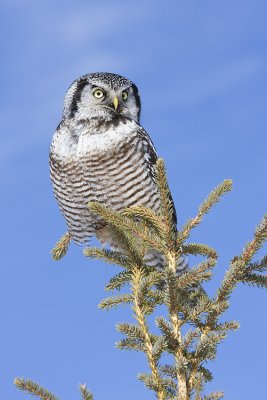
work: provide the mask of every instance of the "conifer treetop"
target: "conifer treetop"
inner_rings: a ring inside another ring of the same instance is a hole
[[[177,230],[176,223],[173,217],[173,204],[168,184],[163,159],[158,159],[156,167],[156,180],[161,197],[161,207],[159,215],[141,206],[134,206],[120,212],[115,211],[94,201],[89,204],[90,209],[109,225],[120,238],[124,246],[124,253],[95,247],[84,248],[84,256],[94,259],[100,259],[111,265],[115,264],[121,266],[121,271],[111,278],[105,288],[113,294],[100,302],[99,307],[107,311],[123,304],[129,306],[135,316],[132,323],[119,323],[116,327],[123,336],[116,345],[119,349],[143,352],[147,361],[147,371],[138,374],[138,378],[146,387],[154,392],[158,400],[214,400],[224,398],[222,390],[206,395],[206,384],[214,379],[212,373],[206,362],[216,359],[218,347],[230,332],[239,329],[239,324],[236,320],[224,321],[223,314],[230,306],[231,295],[239,283],[260,288],[267,288],[267,278],[264,274],[267,268],[267,256],[255,261],[254,257],[267,240],[267,215],[258,225],[252,238],[244,247],[238,256],[233,257],[225,274],[214,295],[208,295],[205,290],[205,282],[211,280],[217,263],[217,251],[203,243],[190,243],[191,231],[201,223],[204,217],[211,209],[232,187],[232,181],[227,179],[217,186],[201,204],[195,216],[189,219],[181,229]],[[52,394],[33,382],[17,378],[14,382],[18,388],[47,400],[57,400]],[[146,265],[144,259],[145,251],[154,249],[161,253],[165,261],[164,268],[158,270]],[[187,255],[202,256],[203,260],[195,265],[182,275],[177,274],[177,267],[179,260]],[[67,233],[60,239],[52,253],[54,258],[59,259],[65,254],[71,240]],[[84,385],[80,385],[82,400],[93,400],[93,396]],[[151,315],[155,316],[156,333],[151,333]],[[162,362],[165,354],[169,355],[170,364]]]

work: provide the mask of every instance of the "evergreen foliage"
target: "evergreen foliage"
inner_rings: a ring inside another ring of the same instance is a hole
[[[80,384],[79,387],[82,399],[83,400],[93,400],[93,395],[88,389],[86,385],[87,384]]]
[[[22,378],[15,378],[14,383],[18,389],[25,391],[32,395],[39,397],[40,400],[59,400],[59,399],[46,389],[41,386],[38,384],[30,380],[26,380]],[[80,384],[79,387],[82,400],[94,400],[93,394],[89,391],[86,385],[87,384]]]
[[[26,380],[22,378],[15,378],[14,383],[17,387],[19,389],[27,392],[31,394],[39,397],[39,399],[44,400],[58,400],[58,398],[51,393],[49,391],[42,387],[38,384],[30,380]]]
[[[179,232],[176,228],[176,222],[173,217],[173,205],[167,181],[163,160],[159,159],[157,163],[156,181],[161,194],[161,211],[158,216],[151,210],[137,205],[121,212],[117,212],[95,202],[89,204],[90,209],[105,221],[123,241],[125,250],[124,255],[111,250],[87,247],[84,251],[86,257],[100,259],[110,264],[118,264],[123,270],[115,275],[105,286],[114,293],[100,302],[99,307],[107,310],[122,304],[129,305],[134,313],[135,323],[119,323],[117,328],[124,337],[117,343],[117,348],[144,352],[150,370],[139,374],[138,378],[148,388],[153,391],[159,400],[214,400],[223,398],[223,392],[215,392],[204,396],[205,384],[213,379],[212,373],[206,366],[207,361],[215,359],[218,346],[230,332],[239,328],[238,321],[222,321],[222,315],[229,308],[231,295],[238,283],[242,283],[263,288],[267,288],[267,277],[261,274],[267,269],[267,255],[257,262],[251,260],[267,239],[267,215],[259,224],[251,241],[247,243],[240,255],[233,258],[214,297],[209,297],[200,285],[212,278],[212,273],[217,261],[217,252],[205,244],[187,243],[192,229],[202,222],[203,218],[225,193],[231,190],[232,184],[231,180],[226,180],[213,190],[200,207],[196,216],[188,220]],[[15,383],[20,388],[47,400],[57,400],[54,396],[33,382],[16,379]],[[144,253],[152,248],[164,254],[165,264],[162,270],[153,269],[144,263]],[[205,257],[203,261],[193,267],[180,277],[177,273],[177,261],[188,254]],[[54,258],[58,259],[66,253],[70,238],[65,234],[52,252]],[[93,396],[83,384],[80,388],[83,400],[92,400]],[[153,334],[147,317],[155,312],[155,323],[158,333]],[[162,363],[163,354],[169,354],[170,364]],[[125,286],[129,289],[127,293],[118,293]]]
[[[55,247],[52,249],[51,254],[54,259],[55,260],[59,260],[63,257],[64,257],[67,252],[68,249],[71,241],[71,237],[69,233],[68,232],[64,234],[57,243]]]

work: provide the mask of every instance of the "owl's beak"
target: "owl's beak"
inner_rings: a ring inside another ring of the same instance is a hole
[[[116,95],[113,99],[113,103],[115,111],[117,110],[119,103],[118,97]]]

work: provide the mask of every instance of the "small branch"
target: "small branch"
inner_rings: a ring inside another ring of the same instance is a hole
[[[82,399],[83,400],[93,400],[94,398],[93,394],[89,391],[86,385],[87,384],[80,384],[79,387]]]
[[[71,236],[69,232],[68,232],[64,234],[56,244],[54,248],[51,251],[52,258],[57,261],[64,257],[66,254],[70,244],[71,240]]]
[[[161,212],[163,219],[164,225],[164,229],[166,236],[165,240],[169,250],[175,249],[175,242],[177,234],[176,223],[177,223],[176,218],[176,214],[174,205],[170,191],[167,179],[165,167],[163,159],[159,158],[157,161],[157,168],[156,181],[158,188],[160,192]]]
[[[247,244],[243,252],[240,257],[244,262],[246,264],[248,264],[251,260],[255,253],[261,248],[263,243],[267,240],[267,214],[256,228],[253,240]]]
[[[145,244],[151,248],[154,248],[160,251],[164,251],[164,247],[162,241],[145,228],[143,225],[125,216],[120,213],[110,209],[106,207],[102,204],[95,202],[90,202],[88,205],[91,211],[98,215],[106,221],[110,225],[116,229],[121,230],[132,233],[142,240],[144,244]]]
[[[232,181],[229,179],[225,180],[212,191],[204,202],[200,205],[198,213],[196,217],[188,220],[183,229],[179,232],[177,240],[178,249],[182,245],[185,240],[189,237],[191,230],[201,223],[203,216],[209,212],[211,208],[215,203],[219,202],[221,197],[232,189]]]
[[[163,233],[165,229],[165,226],[163,222],[160,217],[160,216],[155,215],[155,213],[150,209],[143,207],[145,206],[139,205],[140,206],[135,205],[128,208],[123,211],[122,210],[122,215],[124,215],[128,217],[133,217],[134,219],[139,218],[140,218],[149,225],[153,227],[156,230],[160,237],[163,236]]]
[[[36,383],[30,380],[26,380],[22,378],[15,378],[14,383],[17,387],[18,389],[26,391],[31,394],[38,396],[41,400],[57,400],[59,399],[50,392]]]
[[[246,283],[246,277],[248,277],[248,284],[250,281],[249,276],[247,270],[251,271],[251,259],[262,246],[267,239],[267,216],[265,216],[261,222],[256,228],[255,232],[254,237],[245,247],[242,253],[239,257],[235,257],[230,264],[230,268],[227,270],[221,285],[218,290],[217,295],[216,302],[219,303],[224,300],[228,300],[237,283],[242,282]]]
[[[195,243],[191,243],[182,246],[182,250],[184,254],[199,255],[205,256],[216,259],[218,258],[217,252],[212,248],[204,244]]]

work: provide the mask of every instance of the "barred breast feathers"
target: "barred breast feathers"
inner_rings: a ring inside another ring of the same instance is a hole
[[[73,124],[71,120],[62,122],[54,135],[51,147],[50,157],[51,175],[55,195],[68,224],[69,229],[76,241],[84,240],[85,236],[94,231],[93,225],[94,217],[90,214],[86,205],[91,199],[103,202],[116,209],[121,209],[134,204],[143,204],[153,209],[159,206],[157,190],[153,181],[153,165],[157,157],[154,147],[147,133],[133,120],[126,118],[122,118],[115,123],[101,122],[92,124],[92,120],[86,124]],[[83,232],[78,235],[77,229]]]

